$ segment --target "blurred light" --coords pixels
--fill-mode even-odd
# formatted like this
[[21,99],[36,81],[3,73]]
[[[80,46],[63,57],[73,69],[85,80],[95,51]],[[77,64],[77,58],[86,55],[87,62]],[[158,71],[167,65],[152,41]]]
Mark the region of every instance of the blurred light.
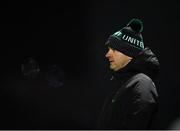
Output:
[[34,59],[30,57],[28,57],[28,59],[27,57],[21,65],[21,71],[23,76],[28,79],[33,79],[37,77],[40,71],[39,65],[37,61]]
[[53,67],[52,65],[48,71],[47,70],[46,77],[47,82],[48,80],[48,85],[55,88],[62,87],[64,84],[64,72],[62,68],[61,68],[57,65],[53,65]]

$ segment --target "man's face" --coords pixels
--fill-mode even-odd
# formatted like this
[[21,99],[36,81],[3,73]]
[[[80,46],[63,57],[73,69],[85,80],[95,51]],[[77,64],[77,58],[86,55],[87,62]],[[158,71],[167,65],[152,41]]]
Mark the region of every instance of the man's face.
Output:
[[127,65],[132,59],[132,57],[130,57],[116,50],[111,48],[110,46],[109,49],[107,53],[106,52],[106,57],[107,57],[110,63],[110,69],[115,70],[113,71],[117,71],[121,69]]

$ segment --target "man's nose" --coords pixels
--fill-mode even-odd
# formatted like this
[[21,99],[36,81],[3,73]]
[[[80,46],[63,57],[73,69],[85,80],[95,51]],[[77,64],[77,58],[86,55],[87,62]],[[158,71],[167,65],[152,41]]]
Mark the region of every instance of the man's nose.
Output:
[[111,57],[110,56],[110,49],[109,49],[105,56],[107,58]]

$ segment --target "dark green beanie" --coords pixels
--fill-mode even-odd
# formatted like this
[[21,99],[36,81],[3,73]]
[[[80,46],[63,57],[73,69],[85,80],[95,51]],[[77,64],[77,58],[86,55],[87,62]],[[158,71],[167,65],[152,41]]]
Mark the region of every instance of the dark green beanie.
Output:
[[143,31],[143,24],[141,20],[137,19],[132,19],[127,25],[120,30],[109,36],[108,40],[105,44],[112,48],[117,50],[128,56],[132,57],[136,57],[144,48],[144,44],[143,39],[141,32]]

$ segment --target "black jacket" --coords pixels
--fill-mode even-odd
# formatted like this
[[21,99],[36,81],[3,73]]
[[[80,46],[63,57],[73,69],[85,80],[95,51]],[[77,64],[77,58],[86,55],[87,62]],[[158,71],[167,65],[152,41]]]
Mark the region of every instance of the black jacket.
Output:
[[158,99],[157,101],[158,96],[157,91],[155,85],[153,81],[156,77],[159,71],[159,63],[157,58],[149,48],[145,48],[143,52],[138,56],[131,61],[128,65],[118,72],[117,71],[114,75],[114,82],[117,83],[117,84],[112,93],[112,94],[109,95],[105,101],[104,106],[99,117],[98,122],[98,129],[150,129],[152,120],[157,111],[158,103]]

